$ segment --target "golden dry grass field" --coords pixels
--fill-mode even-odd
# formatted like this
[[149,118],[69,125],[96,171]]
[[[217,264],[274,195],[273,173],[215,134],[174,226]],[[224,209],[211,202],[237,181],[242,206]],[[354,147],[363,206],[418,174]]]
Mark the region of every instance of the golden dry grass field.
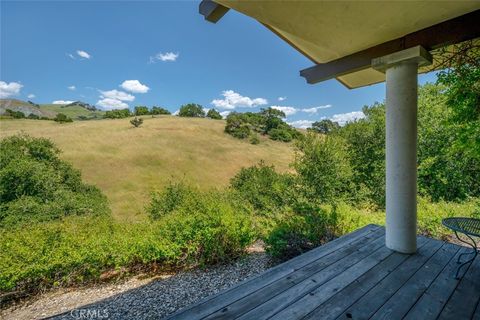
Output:
[[223,120],[184,118],[169,116],[158,116],[154,118],[145,116],[143,125],[139,128],[134,128],[129,122],[131,118],[111,120],[84,121],[62,124],[51,121],[27,120],[0,120],[0,139],[23,131],[33,136],[51,138],[62,151],[61,157],[80,169],[84,180],[101,188],[108,198],[114,218],[134,221],[145,217],[144,208],[148,201],[150,192],[163,186],[170,180],[183,179],[187,182],[202,188],[215,187],[224,187],[240,168],[255,164],[262,160],[282,171],[288,170],[294,154],[292,145],[273,141],[262,137],[260,145],[252,145],[247,140],[243,141],[232,137],[223,132],[225,124]]

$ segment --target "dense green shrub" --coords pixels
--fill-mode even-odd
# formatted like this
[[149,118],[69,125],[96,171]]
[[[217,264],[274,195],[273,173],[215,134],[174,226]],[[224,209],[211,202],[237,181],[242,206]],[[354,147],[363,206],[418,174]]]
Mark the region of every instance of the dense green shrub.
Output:
[[192,103],[188,103],[190,104],[182,105],[179,110],[178,116],[183,117],[201,117],[201,118],[205,117],[205,111],[204,111],[202,106],[198,104]]
[[135,117],[134,119],[130,120],[130,123],[136,128],[143,124],[143,120],[144,119],[140,118]]
[[271,108],[263,109],[257,113],[248,112],[244,113],[231,112],[227,117],[226,120],[225,132],[237,138],[244,139],[249,137],[254,133],[268,134],[272,140],[288,142],[299,137],[301,135],[297,130],[286,123],[281,119],[286,116],[282,111]]
[[135,106],[134,109],[134,115],[137,116],[146,115],[150,114],[148,107],[144,106]]
[[264,162],[260,162],[259,164],[248,168],[243,168],[231,179],[230,183],[231,187],[253,206],[259,214],[269,215],[269,213],[281,210],[286,205],[292,201],[295,184],[294,176],[287,174],[281,174],[276,172],[274,167],[266,165]]
[[38,221],[43,221],[56,219],[70,215],[93,214],[103,214],[109,212],[106,199],[98,189],[82,182],[80,172],[67,163],[58,158],[59,151],[50,140],[39,138],[33,138],[26,135],[17,135],[3,139],[0,143],[0,197],[2,201],[0,208],[0,226],[11,226]]
[[336,122],[334,122],[329,119],[322,119],[324,120],[317,121],[313,123],[312,122],[311,128],[307,129],[310,130],[320,133],[324,134],[328,134],[340,128],[339,124]]
[[151,115],[170,115],[171,113],[170,111],[164,108],[156,106],[153,106],[150,112]]
[[216,110],[212,108],[213,109],[209,109],[209,111],[208,111],[206,116],[211,119],[218,120],[222,119],[222,117],[220,113]]
[[174,183],[170,182],[167,186],[164,187],[162,191],[153,192],[151,195],[151,200],[147,211],[152,219],[158,219],[165,216],[173,211],[177,208],[182,205],[197,192],[191,187],[187,185],[183,182],[178,182]]
[[19,111],[14,111],[10,109],[6,109],[5,114],[6,116],[10,116],[16,119],[21,119],[25,118],[25,114],[23,112]]
[[126,118],[131,116],[130,110],[128,109],[118,109],[114,110],[110,110],[105,112],[104,118],[108,118],[117,119]]
[[245,139],[251,135],[251,125],[248,120],[248,113],[239,113],[233,112],[228,115],[226,119],[226,123],[225,132],[237,138],[241,139]]
[[371,202],[380,207],[384,207],[385,203],[385,108],[384,104],[376,103],[369,107],[367,106],[362,109],[365,118],[346,124],[344,127],[335,129],[332,134],[342,137],[346,143],[348,152],[346,155],[352,169],[352,189],[348,196],[353,200]]
[[30,113],[27,118],[30,119],[32,119],[37,120],[41,118],[37,115],[33,113]]
[[273,257],[283,261],[290,259],[329,241],[336,236],[338,232],[337,227],[338,223],[338,219],[335,208],[331,212],[316,206],[306,203],[298,203],[294,208],[293,213],[283,216],[266,239],[267,250]]
[[293,165],[299,176],[304,191],[308,198],[315,199],[321,202],[328,202],[344,198],[350,198],[352,187],[352,181],[353,173],[349,162],[348,153],[349,152],[346,141],[342,137],[327,135],[320,135],[313,133],[308,133],[304,139],[298,140],[296,145],[297,151]]
[[54,121],[61,123],[65,123],[72,122],[74,121],[69,117],[62,113],[59,113],[55,116]]
[[283,128],[275,128],[273,129],[272,129],[268,132],[270,139],[275,140],[286,142],[289,142],[293,140],[293,137],[289,129]]

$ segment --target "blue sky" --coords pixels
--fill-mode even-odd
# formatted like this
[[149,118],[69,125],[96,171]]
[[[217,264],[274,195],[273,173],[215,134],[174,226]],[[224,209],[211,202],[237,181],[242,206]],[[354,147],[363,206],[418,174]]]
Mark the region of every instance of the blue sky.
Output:
[[[0,97],[16,98],[43,103],[80,100],[106,108],[133,107],[137,105],[162,105],[174,113],[183,103],[196,102],[207,108],[215,107],[221,111],[252,111],[271,106],[289,107],[287,121],[300,126],[325,117],[343,121],[357,115],[364,105],[384,100],[385,88],[383,84],[350,90],[334,80],[310,86],[299,75],[299,70],[313,65],[310,61],[256,21],[233,11],[228,12],[217,24],[206,22],[198,12],[198,2],[151,1],[139,2],[88,1],[80,2],[31,2],[1,1]],[[421,75],[419,82],[435,81],[435,74]]]

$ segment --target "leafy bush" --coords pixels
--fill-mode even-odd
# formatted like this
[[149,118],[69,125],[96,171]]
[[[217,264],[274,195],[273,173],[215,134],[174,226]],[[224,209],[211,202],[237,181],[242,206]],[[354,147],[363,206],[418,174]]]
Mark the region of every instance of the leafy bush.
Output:
[[178,116],[183,117],[205,117],[205,113],[202,106],[198,104],[190,103],[189,104],[183,105],[180,107],[179,111]]
[[324,119],[324,120],[314,122],[308,130],[311,130],[320,133],[324,134],[328,134],[340,128],[339,124],[328,119]]
[[10,116],[16,119],[21,119],[25,118],[25,114],[22,112],[18,111],[14,111],[10,109],[6,109],[5,115]]
[[71,165],[58,158],[59,151],[50,140],[39,138],[33,138],[26,135],[17,135],[6,138],[0,142],[0,197],[2,201],[0,208],[0,226],[11,226],[38,221],[44,221],[56,219],[70,215],[93,214],[103,214],[109,212],[106,199],[97,188],[83,183],[79,171],[75,170]]
[[164,108],[156,106],[153,106],[150,112],[150,114],[155,115],[170,115],[171,113],[170,111]]
[[212,108],[213,109],[209,109],[209,111],[208,111],[206,116],[211,119],[218,120],[222,119],[222,117],[220,113],[216,110]]
[[116,110],[110,110],[105,112],[104,118],[108,118],[117,119],[126,118],[131,116],[130,110],[128,109],[120,109]]
[[138,116],[142,115],[146,115],[150,114],[148,107],[144,106],[136,106],[134,109],[134,115]]
[[225,132],[237,138],[243,139],[247,138],[256,133],[268,134],[272,140],[288,142],[300,136],[300,134],[297,130],[290,126],[281,119],[286,116],[282,111],[271,108],[263,109],[257,113],[248,112],[244,113],[239,113],[233,112],[228,115],[226,119],[226,123]]
[[30,113],[27,118],[30,119],[32,119],[37,120],[41,118],[37,115],[32,113]]
[[273,128],[275,129],[271,129],[268,133],[270,137],[270,139],[275,140],[286,142],[289,142],[293,140],[293,137],[289,129],[281,128]]
[[294,177],[288,174],[281,174],[276,172],[274,166],[268,166],[263,162],[258,163],[260,164],[247,168],[243,168],[231,179],[230,183],[231,187],[253,206],[257,213],[268,215],[272,212],[281,210],[286,205],[292,201],[294,189]]
[[260,139],[257,133],[253,133],[252,135],[251,133],[249,140],[251,144],[256,145],[260,143]]
[[353,200],[370,202],[382,208],[385,204],[385,105],[377,103],[369,107],[364,107],[363,111],[365,118],[347,124],[343,127],[337,129],[330,134],[341,136],[347,145],[348,152],[346,156],[349,162],[353,172],[352,181],[352,189],[348,196]]
[[130,120],[130,123],[136,128],[140,126],[142,123],[143,125],[143,120],[144,119],[140,118],[135,117],[134,119]]
[[308,198],[327,203],[333,200],[338,200],[344,198],[348,198],[352,189],[352,181],[353,173],[349,161],[347,144],[343,138],[329,135],[323,136],[313,133],[308,133],[304,139],[298,140],[296,145],[297,151],[293,165],[299,176],[304,191]]
[[227,116],[226,123],[225,132],[237,138],[241,139],[245,139],[251,135],[251,125],[248,120],[248,115],[245,113],[241,114],[241,113],[232,112]]
[[152,219],[158,219],[167,215],[186,202],[188,198],[191,198],[195,192],[192,188],[181,182],[174,183],[170,182],[162,191],[158,192],[153,192],[151,195],[151,201],[149,207],[147,207],[147,211]]
[[290,259],[329,241],[336,236],[338,220],[335,209],[330,213],[323,209],[306,203],[296,205],[294,212],[283,217],[278,221],[277,225],[265,240],[267,246],[267,250],[273,257],[283,261]]
[[55,116],[54,121],[61,123],[65,123],[72,122],[74,121],[69,117],[62,113],[59,113]]

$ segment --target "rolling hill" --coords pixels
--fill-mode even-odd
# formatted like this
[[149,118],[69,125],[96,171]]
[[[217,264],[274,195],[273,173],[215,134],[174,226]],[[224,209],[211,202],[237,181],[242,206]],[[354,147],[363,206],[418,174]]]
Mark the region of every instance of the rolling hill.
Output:
[[14,111],[19,111],[25,114],[25,116],[32,114],[42,117],[52,118],[55,117],[56,113],[49,110],[43,108],[39,105],[32,102],[26,102],[21,100],[13,99],[0,99],[0,115],[4,115],[7,109]]
[[82,120],[99,119],[103,118],[104,112],[87,103],[76,101],[67,105],[49,104],[39,104],[29,101],[24,101],[16,99],[0,99],[0,115],[4,115],[7,109],[14,111],[19,111],[23,113],[27,116],[32,113],[40,117],[54,118],[57,113],[62,113],[75,120]]
[[55,113],[62,113],[74,120],[82,120],[97,119],[101,119],[105,113],[105,112],[97,109],[89,104],[80,101],[76,101],[66,105],[50,104],[46,104],[40,105],[40,109]]
[[287,171],[294,155],[291,144],[276,142],[264,137],[259,145],[253,145],[245,141],[239,140],[224,133],[225,121],[218,120],[161,116],[153,118],[146,116],[141,128],[133,128],[127,119],[88,121],[78,121],[67,124],[61,124],[51,121],[25,120],[2,120],[0,124],[0,138],[24,131],[30,135],[51,138],[63,152],[61,157],[70,162],[81,171],[85,180],[100,187],[109,199],[113,214],[117,219],[133,221],[145,218],[144,208],[148,201],[150,192],[163,186],[171,180],[183,179],[202,188],[226,186],[241,167],[253,165],[263,160],[268,164],[272,164],[282,171]]

